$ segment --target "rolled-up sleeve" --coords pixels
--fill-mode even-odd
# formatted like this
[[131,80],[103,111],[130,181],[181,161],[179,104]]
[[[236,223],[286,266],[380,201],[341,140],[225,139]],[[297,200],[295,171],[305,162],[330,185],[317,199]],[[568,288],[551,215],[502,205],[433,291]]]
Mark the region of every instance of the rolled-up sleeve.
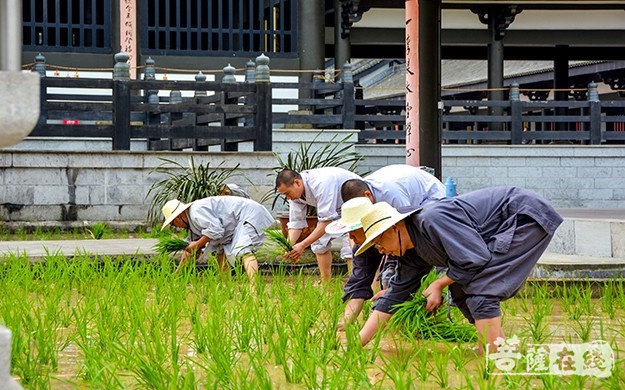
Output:
[[297,201],[289,200],[289,221],[286,226],[290,229],[305,229],[308,225],[306,219],[307,208],[307,204]]

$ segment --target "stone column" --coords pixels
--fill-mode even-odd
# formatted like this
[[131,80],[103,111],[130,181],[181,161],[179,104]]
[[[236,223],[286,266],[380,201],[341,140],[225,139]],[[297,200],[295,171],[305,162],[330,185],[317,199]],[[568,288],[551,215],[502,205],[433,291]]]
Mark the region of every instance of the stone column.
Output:
[[[490,37],[490,41],[488,45],[488,100],[497,101],[504,101],[504,42],[503,42],[505,30],[512,24],[515,18],[522,10],[515,5],[487,5],[471,11],[478,15],[480,22],[488,26]],[[489,115],[498,116],[503,115],[503,107],[489,107]],[[503,123],[499,122],[493,122],[490,126],[489,130],[503,130]]]
[[2,0],[0,3],[0,70],[17,71],[21,70],[22,46],[22,2],[19,0]]
[[419,0],[409,0],[405,2],[406,26],[405,30],[406,54],[406,112],[405,116],[406,146],[406,164],[416,166],[420,165],[419,146],[420,125],[419,116],[420,69],[419,44],[420,39],[419,32]]
[[406,119],[405,127],[406,135],[406,164],[414,166],[425,165],[434,169],[435,175],[440,178],[441,172],[441,128],[439,106],[440,92],[440,3],[435,0],[407,0],[405,4],[406,22]]
[[[568,101],[569,77],[569,60],[568,45],[556,45],[554,53],[554,87],[556,90],[554,93],[554,100],[559,101]],[[556,130],[568,130],[568,123],[564,122],[555,122],[555,126]],[[555,115],[560,116],[567,115],[567,107],[557,107],[555,110]]]
[[[494,18],[489,18],[489,29],[491,40],[488,46],[488,58],[487,62],[488,72],[488,101],[504,101],[504,50],[503,41],[497,38],[497,29]],[[489,107],[489,115],[499,116],[503,114],[503,107]],[[489,130],[502,130],[503,127],[501,122],[493,122]]]
[[442,138],[441,125],[441,108],[438,103],[441,102],[441,56],[440,51],[441,11],[440,0],[419,0],[419,51],[419,165],[423,165],[434,169],[434,173],[440,180],[442,172],[441,142]]

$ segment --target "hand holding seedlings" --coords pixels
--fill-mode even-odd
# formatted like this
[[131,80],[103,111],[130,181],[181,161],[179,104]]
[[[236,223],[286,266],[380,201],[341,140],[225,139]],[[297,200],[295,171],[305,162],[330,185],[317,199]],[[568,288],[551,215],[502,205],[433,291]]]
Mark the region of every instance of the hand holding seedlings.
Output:
[[305,247],[302,243],[298,243],[294,245],[293,244],[292,250],[286,254],[287,260],[288,258],[291,262],[291,263],[295,264],[297,261],[302,255],[305,248]]
[[427,311],[433,311],[437,309],[442,303],[443,289],[453,282],[449,277],[445,275],[438,279],[432,283],[424,290],[422,295],[426,298],[426,305],[425,307]]

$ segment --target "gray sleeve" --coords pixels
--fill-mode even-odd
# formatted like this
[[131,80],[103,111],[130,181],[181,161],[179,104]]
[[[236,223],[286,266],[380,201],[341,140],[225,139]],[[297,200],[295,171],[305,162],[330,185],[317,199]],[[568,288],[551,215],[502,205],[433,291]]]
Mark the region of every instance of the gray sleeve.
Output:
[[388,289],[382,297],[378,298],[374,305],[374,309],[386,313],[394,313],[396,310],[394,306],[409,300],[414,293],[418,291],[422,280],[430,271],[433,267],[421,259],[414,251],[411,251],[403,257],[399,259],[395,275],[390,280]]

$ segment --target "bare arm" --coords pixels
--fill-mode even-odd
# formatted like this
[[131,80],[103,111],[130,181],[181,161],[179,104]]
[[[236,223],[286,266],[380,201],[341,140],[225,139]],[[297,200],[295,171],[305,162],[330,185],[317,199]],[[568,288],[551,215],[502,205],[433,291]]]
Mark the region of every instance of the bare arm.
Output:
[[343,319],[338,325],[338,330],[343,331],[346,325],[352,323],[355,319],[361,312],[364,305],[364,299],[360,298],[355,298],[349,300],[346,305],[344,313]]
[[373,339],[378,331],[384,328],[392,316],[392,314],[374,310],[368,319],[363,327],[360,332],[361,342],[363,346]]
[[205,246],[206,244],[210,242],[210,238],[206,236],[201,236],[198,240],[194,241],[191,241],[187,247],[186,246],[185,251],[193,253],[193,252],[200,253]]
[[291,244],[295,244],[301,235],[303,229],[289,229],[288,232],[288,237],[289,241]]
[[[288,258],[294,261],[300,258],[304,250],[320,238],[325,234],[325,228],[331,221],[318,221],[315,228],[308,237],[297,244],[293,245],[293,250],[288,254]],[[291,230],[289,230],[289,240],[291,237]],[[298,238],[300,233],[301,235],[301,230],[298,231],[300,232],[297,236]]]
[[210,241],[209,237],[205,236],[201,236],[198,240],[190,242],[182,254],[180,262],[176,270],[176,272],[187,262],[189,258],[193,257],[197,257],[197,255],[202,253],[202,251],[206,244]]

